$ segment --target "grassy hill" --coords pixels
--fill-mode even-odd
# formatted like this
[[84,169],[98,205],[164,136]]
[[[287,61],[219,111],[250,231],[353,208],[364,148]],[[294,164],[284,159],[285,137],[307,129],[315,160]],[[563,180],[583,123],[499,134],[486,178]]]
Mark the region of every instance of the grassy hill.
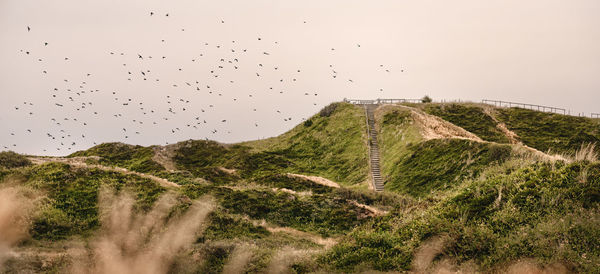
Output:
[[[387,105],[376,110],[376,126],[379,136],[385,191],[377,194],[368,189],[369,175],[368,152],[364,108],[344,103],[334,103],[282,135],[268,139],[234,144],[223,144],[212,141],[192,140],[164,147],[107,143],[61,158],[26,157],[12,152],[0,152],[0,194],[15,190],[27,206],[26,236],[10,245],[14,255],[4,261],[0,252],[0,272],[66,272],[76,264],[74,245],[94,254],[99,239],[120,230],[108,227],[107,217],[114,213],[106,208],[106,193],[132,196],[132,216],[122,209],[120,220],[131,218],[134,231],[145,231],[150,234],[135,241],[125,235],[119,242],[148,246],[167,229],[151,230],[142,221],[152,216],[153,224],[172,224],[184,227],[179,219],[192,211],[198,200],[214,204],[201,226],[182,248],[162,257],[170,272],[218,273],[236,268],[248,272],[266,272],[282,268],[299,273],[322,272],[397,271],[433,272],[438,270],[502,272],[524,260],[533,268],[555,267],[573,272],[595,273],[600,262],[600,165],[597,148],[591,145],[600,141],[600,121],[513,108],[495,108],[479,104],[419,104]],[[172,197],[165,207],[165,197]],[[124,204],[118,200],[110,206]]]

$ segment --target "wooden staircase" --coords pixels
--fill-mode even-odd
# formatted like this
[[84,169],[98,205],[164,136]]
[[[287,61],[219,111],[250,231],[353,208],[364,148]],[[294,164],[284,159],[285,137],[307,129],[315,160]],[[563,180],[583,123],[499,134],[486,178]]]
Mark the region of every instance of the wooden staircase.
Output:
[[377,132],[375,128],[375,123],[374,112],[377,107],[377,104],[364,104],[367,118],[367,123],[369,143],[369,149],[370,167],[372,176],[373,186],[374,190],[379,192],[384,190],[384,183],[383,179],[381,175],[380,162],[380,155],[378,145],[377,136]]

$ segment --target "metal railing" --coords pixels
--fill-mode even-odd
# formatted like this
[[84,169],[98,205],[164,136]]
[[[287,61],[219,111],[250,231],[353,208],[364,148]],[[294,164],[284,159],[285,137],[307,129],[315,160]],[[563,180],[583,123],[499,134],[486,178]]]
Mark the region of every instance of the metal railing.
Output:
[[600,118],[600,113],[592,113],[590,114],[591,118]]
[[380,99],[370,100],[354,99],[350,99],[344,98],[344,102],[352,104],[362,105],[371,104],[388,104],[407,103],[422,103],[422,99]]
[[490,100],[484,99],[483,98],[482,103],[496,106],[497,107],[517,107],[545,112],[555,113],[560,114],[567,115],[567,111],[566,109],[554,107],[538,105],[522,103],[496,100]]

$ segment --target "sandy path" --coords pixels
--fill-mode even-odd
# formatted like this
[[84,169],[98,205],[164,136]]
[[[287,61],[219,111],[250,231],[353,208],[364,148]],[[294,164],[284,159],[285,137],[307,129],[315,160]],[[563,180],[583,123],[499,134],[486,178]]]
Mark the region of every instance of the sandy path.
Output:
[[336,188],[340,188],[340,185],[337,183],[325,178],[317,176],[311,176],[303,175],[299,174],[287,173],[288,176],[306,179],[316,183],[319,184],[330,187]]
[[425,140],[436,139],[452,138],[465,139],[474,141],[479,142],[483,142],[483,140],[474,134],[462,128],[444,120],[436,116],[427,114],[419,110],[415,109],[411,109],[411,115],[413,119],[421,129],[421,134]]

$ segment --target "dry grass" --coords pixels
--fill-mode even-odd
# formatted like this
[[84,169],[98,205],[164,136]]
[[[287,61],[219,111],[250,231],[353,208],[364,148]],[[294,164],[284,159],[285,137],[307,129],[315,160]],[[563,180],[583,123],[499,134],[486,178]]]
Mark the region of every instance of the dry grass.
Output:
[[29,226],[28,209],[30,204],[21,196],[20,196],[17,188],[10,187],[6,188],[0,189],[0,271],[2,268],[4,261],[10,257],[12,253],[11,248],[20,241],[24,239],[28,236],[27,230]]
[[248,244],[241,244],[236,246],[230,257],[227,262],[223,268],[223,273],[230,274],[245,273],[245,269],[248,264],[251,260],[254,254],[256,247]]
[[582,144],[580,149],[576,151],[574,158],[575,161],[584,161],[597,162],[598,160],[598,153],[596,149],[596,144]]
[[175,258],[179,252],[191,246],[202,228],[207,216],[214,208],[213,202],[207,198],[194,202],[186,212],[179,218],[167,221],[167,217],[171,209],[175,204],[175,198],[168,194],[162,197],[148,214],[136,216],[133,212],[134,199],[126,193],[115,197],[110,190],[102,190],[100,203],[103,213],[103,224],[100,234],[91,243],[92,253],[77,258],[70,271],[75,273],[167,273]]

